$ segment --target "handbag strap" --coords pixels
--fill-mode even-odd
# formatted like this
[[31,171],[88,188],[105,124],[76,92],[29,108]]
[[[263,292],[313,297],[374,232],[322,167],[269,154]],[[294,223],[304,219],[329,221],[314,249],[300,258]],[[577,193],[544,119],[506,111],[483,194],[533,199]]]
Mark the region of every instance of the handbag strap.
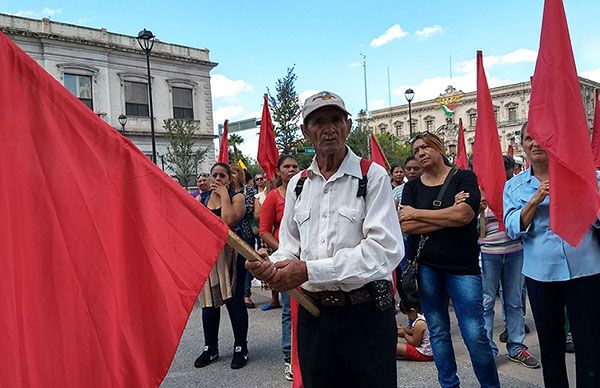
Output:
[[433,206],[435,210],[440,208],[442,203],[441,201],[448,187],[452,177],[456,174],[457,170],[458,169],[453,167],[449,172],[446,177],[442,186],[436,198],[433,202]]
[[[453,167],[449,172],[446,177],[442,186],[436,198],[433,202],[434,209],[439,209],[442,203],[441,201],[447,189],[452,178],[456,173],[458,169]],[[421,253],[424,247],[425,243],[430,235],[422,234],[420,238],[416,253],[414,257],[408,261],[411,262],[416,262],[420,256]]]

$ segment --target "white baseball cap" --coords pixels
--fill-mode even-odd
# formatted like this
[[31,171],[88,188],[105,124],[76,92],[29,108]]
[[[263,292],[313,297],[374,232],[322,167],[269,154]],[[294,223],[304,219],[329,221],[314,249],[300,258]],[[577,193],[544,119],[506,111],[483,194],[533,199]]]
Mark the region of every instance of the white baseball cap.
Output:
[[333,106],[337,107],[349,115],[351,114],[346,110],[344,102],[341,97],[333,93],[326,91],[322,91],[306,99],[304,105],[302,109],[302,116],[305,120],[311,113],[320,108],[327,106]]

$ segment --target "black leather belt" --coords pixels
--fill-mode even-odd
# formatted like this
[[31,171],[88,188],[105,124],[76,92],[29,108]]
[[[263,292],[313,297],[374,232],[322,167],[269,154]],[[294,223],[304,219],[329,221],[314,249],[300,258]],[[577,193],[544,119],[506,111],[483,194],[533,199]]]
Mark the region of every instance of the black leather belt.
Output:
[[348,292],[340,291],[332,291],[310,292],[303,289],[303,292],[317,302],[320,306],[327,307],[342,307],[366,303],[374,300],[367,285],[362,287]]

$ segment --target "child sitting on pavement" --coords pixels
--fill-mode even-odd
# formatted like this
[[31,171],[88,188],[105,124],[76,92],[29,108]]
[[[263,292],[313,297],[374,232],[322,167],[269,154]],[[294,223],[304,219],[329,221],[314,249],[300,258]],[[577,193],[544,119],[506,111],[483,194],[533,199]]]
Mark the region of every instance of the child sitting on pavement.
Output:
[[[416,300],[409,300],[412,298],[406,298],[400,301],[400,310],[409,317],[410,327],[398,327],[398,338],[396,354],[398,358],[414,361],[433,361],[433,353],[431,347],[427,325],[425,318],[421,313],[420,302]],[[400,338],[404,338],[406,343],[403,343]]]

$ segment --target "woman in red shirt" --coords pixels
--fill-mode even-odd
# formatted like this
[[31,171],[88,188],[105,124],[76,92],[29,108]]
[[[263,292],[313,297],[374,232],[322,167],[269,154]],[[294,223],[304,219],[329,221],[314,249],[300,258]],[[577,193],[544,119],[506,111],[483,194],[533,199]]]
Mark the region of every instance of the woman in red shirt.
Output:
[[[293,156],[282,155],[278,162],[278,166],[276,171],[281,183],[277,188],[269,192],[261,208],[260,217],[259,235],[270,250],[277,251],[279,244],[278,240],[280,224],[283,216],[285,203],[285,197],[288,184],[291,178],[298,173],[299,169],[298,161]],[[284,355],[285,369],[285,378],[291,381],[293,377],[291,370],[291,322],[290,301],[288,293],[282,292],[280,297],[282,308],[282,346]]]

